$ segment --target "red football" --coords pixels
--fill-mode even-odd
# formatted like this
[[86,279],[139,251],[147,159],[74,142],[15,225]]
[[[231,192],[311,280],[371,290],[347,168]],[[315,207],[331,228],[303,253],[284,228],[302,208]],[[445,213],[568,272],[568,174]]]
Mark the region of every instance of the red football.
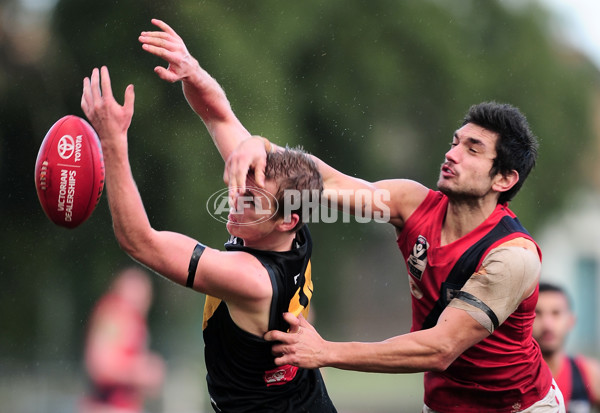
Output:
[[72,115],[67,115],[56,122],[47,133],[41,145],[37,158],[35,168],[35,183],[38,197],[44,211],[51,221],[60,226],[74,228],[84,222],[91,214],[95,208],[102,194],[104,183],[104,162],[100,142],[96,133],[90,124],[82,118]]

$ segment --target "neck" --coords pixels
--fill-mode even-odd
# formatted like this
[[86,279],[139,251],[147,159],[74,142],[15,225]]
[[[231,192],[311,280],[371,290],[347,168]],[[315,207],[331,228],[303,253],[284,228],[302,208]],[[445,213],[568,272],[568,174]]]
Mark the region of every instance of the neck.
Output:
[[276,234],[279,236],[271,237],[267,237],[260,240],[254,241],[250,241],[244,240],[244,245],[250,248],[265,251],[272,251],[281,252],[290,251],[292,248],[293,242],[296,236],[295,232],[282,234],[282,233]]
[[492,213],[496,207],[496,200],[488,201],[484,199],[472,200],[456,200],[450,199],[448,205],[442,228],[441,241],[441,245],[446,245],[459,239],[467,234],[486,220]]
[[561,367],[565,354],[563,351],[557,351],[552,353],[543,353],[543,357],[550,369],[553,377],[557,377]]

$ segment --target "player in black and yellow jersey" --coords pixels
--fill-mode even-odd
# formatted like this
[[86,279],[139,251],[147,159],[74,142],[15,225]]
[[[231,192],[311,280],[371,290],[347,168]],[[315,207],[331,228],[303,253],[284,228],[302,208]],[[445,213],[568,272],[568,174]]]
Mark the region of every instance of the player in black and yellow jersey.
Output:
[[[262,339],[263,334],[270,329],[288,330],[281,314],[286,311],[307,315],[312,294],[311,267],[310,260],[312,245],[309,231],[302,221],[302,205],[284,209],[282,204],[287,190],[319,195],[322,190],[322,179],[312,159],[300,150],[294,149],[270,153],[264,174],[257,178],[266,183],[261,190],[250,176],[244,199],[230,211],[227,221],[227,230],[233,237],[226,247],[227,251],[212,249],[183,234],[152,229],[131,172],[127,150],[127,133],[133,116],[134,98],[133,84],[127,87],[123,107],[113,97],[108,68],[93,69],[91,77],[84,79],[82,109],[98,133],[105,157],[106,186],[115,235],[121,247],[134,259],[174,282],[207,294],[204,324],[205,350],[208,386],[213,408],[218,412],[299,412],[322,413],[336,412],[328,395],[319,371],[302,369],[291,366],[275,366],[270,345]],[[249,133],[234,119],[226,112],[217,111],[227,99],[221,88],[188,53],[182,40],[171,28],[161,21],[152,20],[161,30],[153,32],[143,32],[140,38],[144,49],[167,60],[169,68],[158,67],[154,70],[163,80],[182,81],[184,94],[190,105],[202,118],[224,159]],[[311,204],[316,200],[305,197]]]
[[[229,313],[227,304],[217,298],[208,296],[206,301],[204,319],[205,360],[208,372],[207,381],[212,404],[216,411],[233,412],[245,411],[286,412],[309,412],[334,411],[318,370],[297,369],[293,366],[275,366],[271,350],[271,344],[239,327]],[[291,250],[281,252],[260,250],[246,247],[241,239],[233,237],[225,246],[228,251],[242,251],[257,258],[267,271],[273,287],[273,294],[269,316],[269,328],[287,330],[288,326],[282,316],[283,312],[290,311],[307,316],[312,289],[310,255],[313,247],[308,227],[304,226],[298,231]],[[251,405],[255,408],[246,411]]]

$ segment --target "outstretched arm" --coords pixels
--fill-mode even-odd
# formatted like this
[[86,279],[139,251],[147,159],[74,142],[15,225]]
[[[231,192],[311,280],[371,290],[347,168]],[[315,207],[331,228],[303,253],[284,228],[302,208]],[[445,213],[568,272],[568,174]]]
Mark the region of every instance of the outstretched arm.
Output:
[[161,31],[143,31],[139,37],[143,49],[163,59],[168,63],[168,67],[157,66],[154,70],[160,78],[169,82],[181,81],[185,97],[192,108],[202,119],[222,157],[225,161],[238,144],[250,135],[234,114],[225,93],[216,80],[201,67],[196,59],[190,55],[182,38],[166,23],[157,19],[152,19],[152,24],[158,27]]
[[[429,190],[424,186],[412,180],[400,179],[384,180],[376,182],[371,182],[342,173],[315,156],[311,155],[316,164],[323,179],[324,187],[323,197],[329,201],[331,207],[364,218],[371,218],[379,222],[389,222],[398,229],[402,228],[405,221],[425,198]],[[230,189],[230,196],[234,202],[236,196],[245,192],[246,177],[249,170],[254,170],[257,185],[264,186],[264,167],[266,163],[267,151],[282,149],[278,146],[261,137],[252,137],[243,140],[228,158],[226,162],[224,178]]]
[[333,342],[324,340],[304,318],[298,318],[287,312],[284,317],[291,327],[288,333],[280,331],[270,331],[265,334],[265,340],[279,342],[272,347],[276,357],[275,361],[277,365],[291,364],[299,367],[310,368],[333,367],[349,370],[386,373],[407,373],[429,371],[443,371],[463,352],[489,335],[488,331],[464,311],[452,308],[446,308],[435,327],[394,337],[380,342]]
[[536,290],[541,265],[535,244],[523,238],[515,238],[493,249],[486,255],[480,268],[469,279],[458,294],[443,311],[434,327],[394,337],[378,343],[336,343],[323,340],[306,321],[286,313],[285,318],[291,326],[290,333],[271,331],[266,334],[265,339],[282,342],[272,347],[277,356],[276,363],[289,363],[311,368],[327,366],[359,371],[399,373],[425,371],[443,371],[463,352],[488,336],[514,312],[520,304]]
[[[112,217],[115,235],[122,249],[136,260],[160,274],[181,285],[186,285],[189,263],[197,241],[182,234],[166,231],[156,231],[151,227],[131,171],[128,158],[127,133],[134,111],[134,89],[132,84],[127,87],[123,107],[113,97],[108,69],[102,66],[101,71],[94,69],[90,78],[84,79],[81,107],[98,134],[101,142],[105,162],[107,195]],[[242,305],[248,305],[270,299],[272,292],[267,272],[257,259],[248,254],[240,252],[223,252],[210,248],[206,248],[199,263],[193,288],[199,291]],[[244,267],[246,271],[239,271],[239,267]]]

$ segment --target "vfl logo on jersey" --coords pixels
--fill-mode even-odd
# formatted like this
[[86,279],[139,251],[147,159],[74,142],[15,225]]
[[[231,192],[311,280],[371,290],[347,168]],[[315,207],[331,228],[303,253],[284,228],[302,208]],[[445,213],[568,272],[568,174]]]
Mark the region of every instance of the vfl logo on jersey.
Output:
[[264,380],[267,386],[268,387],[276,385],[283,385],[293,380],[296,375],[298,368],[294,366],[288,364],[288,365],[281,366],[269,371],[265,371]]
[[419,235],[415,244],[413,247],[412,252],[407,261],[409,272],[413,277],[420,281],[427,264],[427,252],[429,245],[425,237],[421,235]]

